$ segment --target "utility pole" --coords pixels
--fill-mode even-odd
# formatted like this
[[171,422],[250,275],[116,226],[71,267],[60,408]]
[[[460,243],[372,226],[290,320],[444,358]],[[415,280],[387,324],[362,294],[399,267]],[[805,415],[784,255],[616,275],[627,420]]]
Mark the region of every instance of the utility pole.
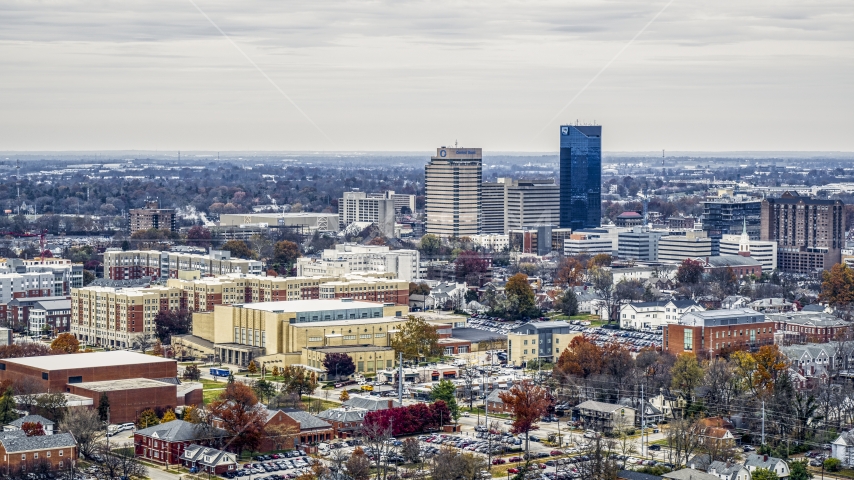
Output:
[[404,380],[403,375],[402,356],[402,352],[399,352],[399,359],[398,382],[398,393],[399,403],[402,408],[403,405],[403,382]]
[[761,443],[764,447],[765,443],[765,402],[763,399],[762,406],[762,426],[761,439]]
[[646,428],[645,421],[645,414],[644,391],[644,386],[645,385],[641,384],[641,402],[640,406],[641,410],[641,457],[645,456],[644,455],[644,444],[645,426]]

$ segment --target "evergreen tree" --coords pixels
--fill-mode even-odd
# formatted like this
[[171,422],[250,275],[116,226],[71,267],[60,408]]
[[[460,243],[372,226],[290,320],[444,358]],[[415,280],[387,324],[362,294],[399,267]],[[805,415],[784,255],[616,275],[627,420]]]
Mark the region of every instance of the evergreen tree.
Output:
[[100,421],[104,422],[108,422],[109,420],[110,402],[106,392],[102,392],[99,402],[98,409],[98,414]]
[[15,412],[15,403],[13,393],[11,388],[8,388],[0,398],[0,424],[5,425],[17,419],[19,417]]

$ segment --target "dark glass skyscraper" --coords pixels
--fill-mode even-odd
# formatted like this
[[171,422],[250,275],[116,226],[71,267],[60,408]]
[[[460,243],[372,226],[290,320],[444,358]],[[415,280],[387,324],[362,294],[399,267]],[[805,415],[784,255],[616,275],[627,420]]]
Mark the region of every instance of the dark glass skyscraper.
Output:
[[591,228],[600,227],[601,216],[601,126],[569,126],[565,125],[560,127],[560,227],[574,229]]

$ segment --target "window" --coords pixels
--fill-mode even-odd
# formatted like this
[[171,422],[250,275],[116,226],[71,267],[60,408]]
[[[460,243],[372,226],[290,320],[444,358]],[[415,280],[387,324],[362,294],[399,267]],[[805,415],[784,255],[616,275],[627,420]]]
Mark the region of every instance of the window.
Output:
[[693,351],[693,330],[687,329],[684,332],[684,341],[683,350],[688,351]]
[[374,336],[376,338],[383,338],[385,335],[382,333],[375,333]]
[[34,460],[35,459],[38,459],[38,452],[35,452],[33,455]]
[[355,340],[356,338],[356,336],[354,335],[346,335],[342,338],[345,340]]
[[60,457],[64,456],[63,455],[64,450],[63,452],[63,450],[59,450],[59,452],[58,452]]
[[46,457],[50,458],[51,457],[51,453],[52,452],[48,451],[47,450]]
[[68,377],[68,382],[66,382],[70,384],[77,383],[82,383],[82,376],[71,376],[73,377]]
[[26,460],[26,454],[22,454],[21,456],[21,460]]
[[360,338],[364,339],[368,339],[372,338],[372,335],[370,334],[362,334],[361,333]]
[[44,380],[48,380],[49,378],[49,376],[47,372],[43,372],[42,375],[42,379]]
[[528,350],[526,348],[523,353],[526,355],[528,354]]
[[311,342],[317,342],[321,341],[321,337],[309,337],[308,341],[309,340]]

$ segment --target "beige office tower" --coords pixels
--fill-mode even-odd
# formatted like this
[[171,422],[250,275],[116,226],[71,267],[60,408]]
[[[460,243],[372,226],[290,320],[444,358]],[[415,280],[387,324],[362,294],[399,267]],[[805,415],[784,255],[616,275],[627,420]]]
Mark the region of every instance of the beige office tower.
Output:
[[482,148],[440,147],[425,168],[426,218],[426,233],[447,237],[456,237],[480,234],[482,221],[481,214]]

